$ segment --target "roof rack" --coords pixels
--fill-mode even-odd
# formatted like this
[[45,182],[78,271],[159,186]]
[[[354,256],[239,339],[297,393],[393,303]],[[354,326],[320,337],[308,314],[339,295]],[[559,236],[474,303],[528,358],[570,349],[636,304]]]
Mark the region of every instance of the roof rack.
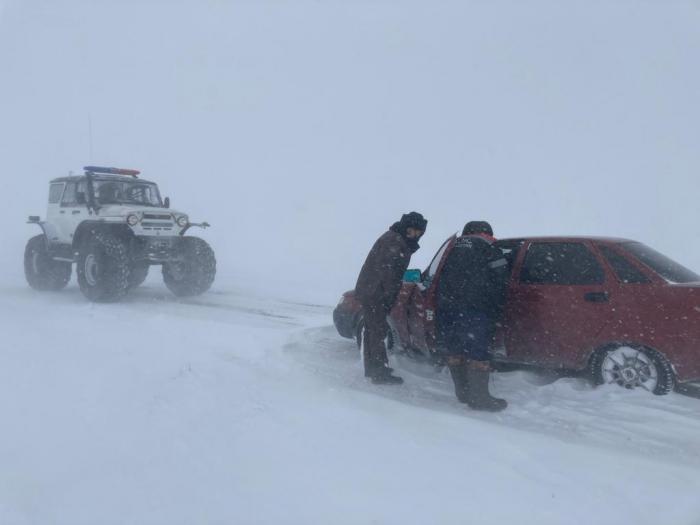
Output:
[[140,170],[125,169],[110,167],[86,166],[83,169],[87,172],[97,174],[107,174],[122,175],[131,176],[135,178],[140,174]]

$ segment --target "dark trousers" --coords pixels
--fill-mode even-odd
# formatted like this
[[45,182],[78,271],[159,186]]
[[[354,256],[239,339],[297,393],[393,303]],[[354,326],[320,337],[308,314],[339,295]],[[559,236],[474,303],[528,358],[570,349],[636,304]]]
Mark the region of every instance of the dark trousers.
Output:
[[443,311],[438,313],[437,326],[440,344],[448,356],[465,356],[468,360],[486,361],[491,359],[490,349],[495,333],[496,323],[492,316],[476,311]]
[[380,370],[388,364],[387,352],[385,342],[389,328],[387,321],[388,312],[383,305],[367,305],[362,308],[364,324],[362,338],[362,345],[365,374],[367,376],[372,376],[376,371]]

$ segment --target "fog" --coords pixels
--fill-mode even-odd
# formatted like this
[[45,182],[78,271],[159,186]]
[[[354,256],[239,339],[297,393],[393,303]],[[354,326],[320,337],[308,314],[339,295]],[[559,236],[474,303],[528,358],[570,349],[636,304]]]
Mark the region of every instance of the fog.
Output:
[[417,209],[429,219],[429,229],[411,266],[423,267],[443,240],[470,219],[490,220],[498,236],[569,234],[623,236],[641,240],[700,270],[697,223],[700,110],[696,97],[700,91],[700,7],[696,1],[587,1],[479,2],[204,1],[144,2],[5,0],[0,17],[0,155],[4,196],[1,262],[6,279],[21,281],[22,249],[37,227],[22,224],[28,214],[44,214],[48,180],[90,163],[142,169],[143,177],[158,182],[175,207],[213,225],[205,234],[220,259],[217,287],[235,286],[331,304],[343,290],[351,288],[371,242],[404,212]]
[[[5,525],[86,525],[228,523],[439,524],[697,524],[700,462],[698,400],[674,391],[663,397],[610,384],[594,388],[587,379],[516,370],[492,374],[488,389],[510,403],[499,415],[473,410],[458,402],[448,370],[392,353],[390,363],[406,381],[402,386],[379,386],[365,380],[356,341],[343,339],[332,325],[332,309],[342,292],[352,287],[370,246],[403,212],[421,211],[430,223],[411,266],[424,268],[442,242],[469,220],[490,220],[498,237],[538,235],[600,235],[637,238],[700,271],[697,224],[700,156],[700,4],[696,1],[602,0],[376,0],[257,0],[0,0],[0,178],[3,190],[0,241],[0,415],[0,524]],[[26,241],[40,231],[26,216],[45,215],[49,181],[90,164],[140,169],[145,179],[157,181],[176,209],[213,226],[201,234],[216,250],[219,273],[212,289],[201,297],[183,298],[169,293],[154,269],[145,284],[114,305],[89,303],[74,281],[62,293],[41,293],[25,284],[22,260]],[[680,317],[689,323],[678,340],[698,329],[695,319]]]

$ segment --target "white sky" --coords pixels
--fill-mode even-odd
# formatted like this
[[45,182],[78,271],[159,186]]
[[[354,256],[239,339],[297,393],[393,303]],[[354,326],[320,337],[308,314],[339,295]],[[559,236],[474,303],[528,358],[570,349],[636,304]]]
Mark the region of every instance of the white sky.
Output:
[[[413,266],[424,266],[444,239],[469,219],[490,219],[499,237],[539,234],[587,234],[625,236],[642,240],[700,271],[698,220],[700,109],[700,3],[693,1],[397,1],[150,2],[10,0],[0,15],[0,154],[3,186],[9,194],[0,261],[10,277],[20,279],[22,248],[34,229],[22,223],[28,214],[44,214],[48,180],[91,163],[139,168],[171,197],[174,206],[214,225],[206,235],[219,256],[222,283],[236,283],[331,302],[352,285],[373,240],[405,211],[420,210],[431,222]],[[87,122],[92,117],[93,153],[91,158]]]

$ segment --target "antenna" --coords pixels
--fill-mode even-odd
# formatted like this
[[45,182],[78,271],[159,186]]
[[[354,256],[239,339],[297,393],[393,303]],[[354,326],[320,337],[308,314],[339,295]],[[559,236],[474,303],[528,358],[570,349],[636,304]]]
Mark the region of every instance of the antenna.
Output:
[[93,160],[93,142],[92,121],[92,117],[90,111],[88,114],[88,120],[89,142],[89,159],[91,163]]

